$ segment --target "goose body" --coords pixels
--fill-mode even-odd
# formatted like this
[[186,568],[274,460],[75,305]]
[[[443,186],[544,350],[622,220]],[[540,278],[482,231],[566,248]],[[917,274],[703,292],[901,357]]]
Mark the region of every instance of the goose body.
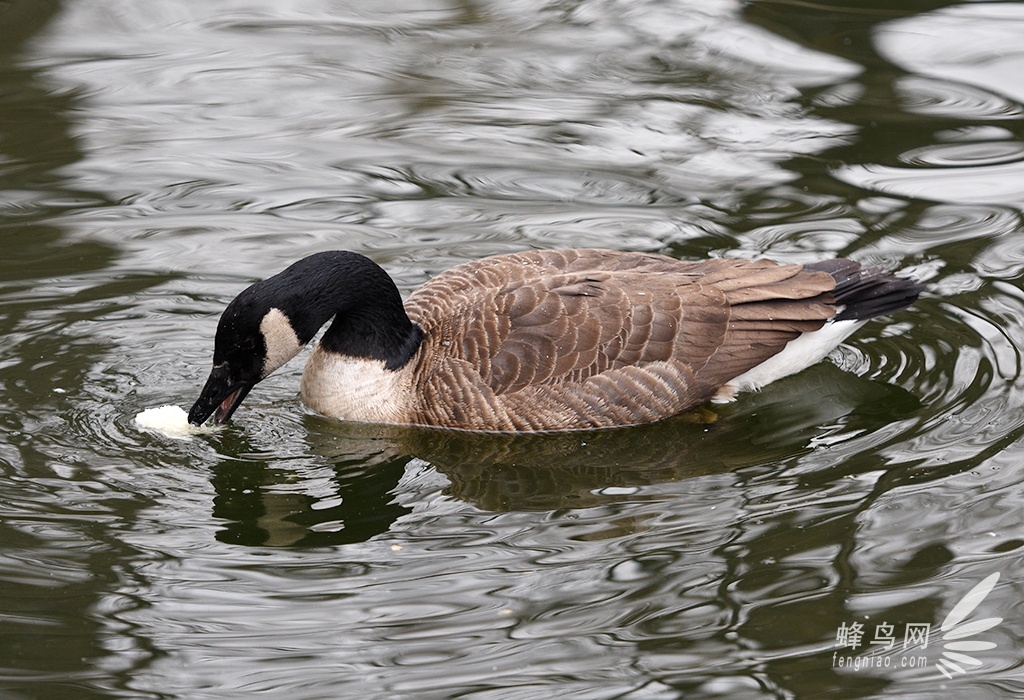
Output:
[[212,373],[189,416],[190,423],[226,422],[251,388],[299,351],[328,320],[334,320],[310,356],[302,377],[302,400],[315,411],[340,419],[482,431],[546,431],[602,428],[655,422],[711,401],[725,401],[818,362],[868,318],[905,308],[917,298],[921,285],[841,258],[807,265],[727,259],[688,262],[654,254],[589,249],[528,251],[494,256],[454,267],[429,280],[403,304],[395,284],[380,267],[360,254],[339,251],[316,254],[243,291],[226,309],[218,325]]

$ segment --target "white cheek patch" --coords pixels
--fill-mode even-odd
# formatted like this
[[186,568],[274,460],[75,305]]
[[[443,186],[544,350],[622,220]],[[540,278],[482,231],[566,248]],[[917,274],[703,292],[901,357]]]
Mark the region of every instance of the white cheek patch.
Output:
[[262,377],[266,377],[300,352],[302,347],[286,315],[277,308],[271,308],[261,321],[260,330],[265,341],[266,355],[263,366]]

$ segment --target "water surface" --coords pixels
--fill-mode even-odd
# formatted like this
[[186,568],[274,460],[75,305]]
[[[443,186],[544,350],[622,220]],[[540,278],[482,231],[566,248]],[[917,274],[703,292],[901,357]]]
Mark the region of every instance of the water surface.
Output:
[[[1024,138],[1024,4],[599,1],[417,2],[52,0],[0,6],[0,517],[0,696],[14,698],[597,698],[1012,698],[1024,692],[1022,409]],[[766,256],[796,262],[841,255],[908,271],[931,283],[914,308],[868,325],[825,363],[720,410],[713,424],[679,418],[649,427],[569,436],[488,438],[346,425],[310,414],[297,400],[298,360],[258,387],[226,430],[181,442],[138,430],[131,419],[145,407],[192,403],[207,372],[217,315],[241,288],[312,252],[345,247],[380,261],[406,294],[443,268],[488,254],[559,246],[603,246],[697,258]],[[973,649],[944,647],[964,624],[1000,618],[963,638]],[[958,627],[939,629],[964,597],[975,604]],[[993,573],[1000,578],[982,599],[967,594]],[[927,648],[907,631],[929,626]]]

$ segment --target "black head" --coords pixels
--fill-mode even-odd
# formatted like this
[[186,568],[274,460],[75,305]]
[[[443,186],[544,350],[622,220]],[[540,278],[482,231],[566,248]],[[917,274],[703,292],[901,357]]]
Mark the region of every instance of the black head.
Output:
[[303,344],[298,339],[290,321],[283,311],[275,306],[275,295],[268,293],[267,280],[249,287],[231,302],[222,315],[216,332],[212,371],[198,399],[189,412],[189,422],[198,426],[212,415],[216,424],[226,423],[252,388],[282,364],[299,352]]
[[421,333],[405,313],[398,290],[386,272],[366,257],[351,252],[331,251],[306,257],[274,276],[248,287],[231,302],[222,315],[216,333],[212,372],[188,416],[190,424],[200,425],[212,415],[216,424],[227,422],[249,392],[255,385],[297,354],[330,318],[337,318],[323,338],[325,348],[332,351],[384,360],[390,370],[402,366],[418,348]]

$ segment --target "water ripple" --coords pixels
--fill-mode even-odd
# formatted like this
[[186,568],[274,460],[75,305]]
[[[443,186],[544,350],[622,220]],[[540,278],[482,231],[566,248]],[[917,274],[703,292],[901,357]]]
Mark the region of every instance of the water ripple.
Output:
[[937,117],[950,117],[960,120],[995,120],[1018,119],[1024,116],[1024,106],[993,92],[968,85],[959,84],[950,81],[914,75],[901,78],[896,84],[901,102],[901,108],[907,112]]
[[886,194],[940,202],[974,204],[1004,204],[1018,208],[1024,201],[1024,160],[1017,159],[1011,162],[965,168],[901,168],[878,165],[849,165],[837,169],[833,172],[837,178],[854,186]]
[[[451,697],[809,697],[846,692],[892,697],[941,692],[937,679],[909,673],[853,677],[830,666],[839,625],[941,621],[971,583],[1001,572],[984,614],[1006,618],[992,633],[1001,646],[970,676],[975,685],[1011,697],[1020,639],[1020,456],[1024,442],[1022,177],[1019,6],[977,3],[928,12],[767,3],[589,0],[565,2],[212,3],[159,0],[146,3],[65,3],[33,39],[12,49],[0,137],[4,261],[0,279],[0,559],[11,692],[138,697]],[[367,252],[394,274],[404,294],[453,263],[516,249],[582,245],[660,251],[686,257],[770,255],[795,262],[842,254],[927,277],[929,289],[910,310],[870,322],[827,362],[726,406],[639,428],[564,436],[475,436],[342,424],[305,412],[297,396],[299,361],[259,385],[229,427],[185,442],[137,430],[132,417],[144,407],[191,402],[205,377],[218,314],[240,289],[306,254],[337,247]]]
[[1003,142],[985,141],[978,143],[935,144],[914,149],[901,154],[901,160],[911,166],[958,167],[976,167],[1016,162],[1024,160],[1024,144],[1013,142]]

